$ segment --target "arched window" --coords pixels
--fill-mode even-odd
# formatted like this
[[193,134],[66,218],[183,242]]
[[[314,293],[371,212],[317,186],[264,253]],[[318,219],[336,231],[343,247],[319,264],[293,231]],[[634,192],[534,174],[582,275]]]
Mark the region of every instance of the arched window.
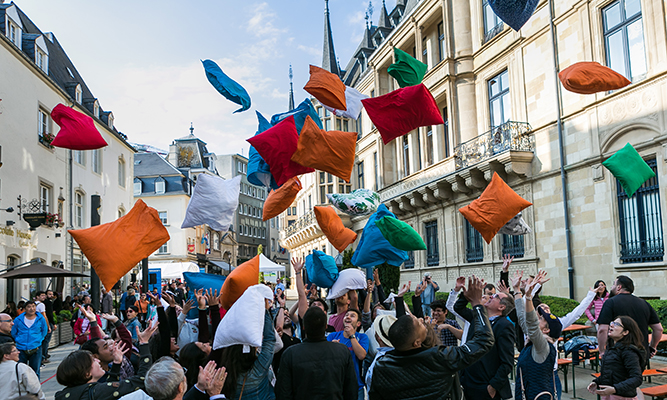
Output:
[[74,198],[74,223],[76,227],[80,228],[84,226],[84,202],[85,196],[82,192],[76,190]]
[[214,233],[213,236],[213,249],[215,250],[219,250],[220,248],[220,237],[218,233]]

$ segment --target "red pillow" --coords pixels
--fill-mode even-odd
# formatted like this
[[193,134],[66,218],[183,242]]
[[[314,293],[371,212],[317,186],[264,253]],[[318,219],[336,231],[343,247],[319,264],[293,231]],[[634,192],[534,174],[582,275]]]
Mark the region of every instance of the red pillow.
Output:
[[385,144],[419,127],[426,126],[444,124],[444,122],[434,98],[424,84],[398,89],[385,95],[374,98],[363,99],[362,102],[370,118],[379,131]]
[[482,236],[487,243],[490,243],[499,230],[517,214],[524,209],[532,204],[518,195],[499,177],[497,173],[494,173],[491,182],[484,191],[481,196],[470,204],[459,209],[459,210],[469,222]]
[[298,136],[295,125],[294,116],[289,116],[271,128],[247,140],[257,151],[269,166],[271,174],[274,178],[280,187],[292,177],[307,173],[314,172],[314,169],[305,167],[297,163],[290,160],[297,149]]
[[310,79],[304,87],[304,90],[315,97],[322,104],[338,110],[347,110],[345,92],[346,88],[345,85],[337,75],[318,67],[310,65]]
[[73,230],[68,230],[96,272],[105,288],[110,291],[114,284],[142,260],[150,255],[162,246],[170,238],[155,209],[147,206],[140,198],[131,210],[124,216],[112,222],[85,229]]
[[315,206],[314,211],[318,224],[329,241],[339,252],[343,252],[349,245],[355,241],[357,237],[357,233],[345,227],[340,217],[336,212],[334,208],[330,206]]
[[225,310],[229,310],[234,303],[238,300],[248,287],[255,285],[259,283],[259,255],[258,255],[235,268],[227,277],[224,282],[222,288],[221,305]]
[[51,143],[53,146],[75,150],[92,150],[101,148],[108,145],[96,128],[92,118],[73,109],[62,104],[57,104],[51,112],[51,117],[60,127],[58,134]]
[[596,62],[580,62],[574,64],[560,72],[558,76],[565,89],[572,92],[582,94],[588,94],[619,89],[631,84],[631,82],[626,77],[607,67],[603,66]]
[[302,185],[298,177],[294,177],[279,188],[270,192],[265,201],[263,211],[263,221],[266,221],[277,216],[288,208],[292,204],[302,187]]
[[291,160],[304,166],[314,168],[318,170],[328,172],[344,180],[349,183],[354,164],[357,136],[357,132],[328,131],[321,130],[312,119],[309,115],[305,121],[298,140],[296,152],[292,155]]

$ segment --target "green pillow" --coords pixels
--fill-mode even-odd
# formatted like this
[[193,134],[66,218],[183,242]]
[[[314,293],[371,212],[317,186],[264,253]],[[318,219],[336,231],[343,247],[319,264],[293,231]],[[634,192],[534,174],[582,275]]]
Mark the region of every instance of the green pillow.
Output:
[[407,53],[397,48],[394,48],[395,63],[389,66],[387,72],[396,79],[401,88],[409,86],[414,86],[420,84],[428,68],[427,65],[411,56]]
[[390,216],[386,216],[374,222],[387,241],[393,246],[398,249],[406,251],[421,250],[425,250],[427,249],[426,245],[420,235],[408,224]]
[[629,142],[626,145],[603,163],[603,164],[620,182],[624,190],[628,197],[632,197],[635,192],[649,179],[655,177],[655,173],[653,171]]

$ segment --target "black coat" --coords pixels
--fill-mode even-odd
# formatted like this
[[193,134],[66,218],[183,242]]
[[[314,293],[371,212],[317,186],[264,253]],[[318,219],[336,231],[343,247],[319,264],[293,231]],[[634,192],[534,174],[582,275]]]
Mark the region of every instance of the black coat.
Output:
[[276,382],[275,393],[277,400],[290,399],[319,400],[356,400],[358,396],[358,386],[355,368],[351,353],[347,347],[338,343],[329,342],[324,338],[318,341],[312,341],[308,339],[301,343],[293,345],[286,349],[281,358],[281,362]]
[[[512,397],[509,375],[512,370],[514,363],[515,328],[512,322],[506,317],[498,316],[491,323],[495,341],[494,347],[477,362],[461,372],[461,383],[464,389],[477,390],[485,390],[488,385],[492,386],[503,399]],[[471,309],[466,308],[468,301],[462,294],[454,305],[454,310],[463,318],[470,322],[473,318],[473,313]],[[467,340],[471,339],[472,332],[469,330]]]
[[475,316],[472,321],[470,330],[474,333],[471,338],[464,346],[439,346],[428,349],[417,349],[405,352],[393,350],[377,359],[374,369],[369,394],[371,400],[380,399],[384,400],[397,399],[403,400],[412,399],[428,400],[457,399],[461,397],[457,385],[457,372],[475,363],[490,350],[494,343],[493,333],[485,309],[481,306],[475,306],[472,311]]
[[593,380],[599,385],[613,386],[616,390],[616,395],[624,397],[632,397],[636,396],[636,390],[642,383],[642,365],[644,365],[643,357],[645,357],[645,351],[640,349],[633,345],[627,345],[620,343],[608,347],[602,359],[602,364],[599,377]]

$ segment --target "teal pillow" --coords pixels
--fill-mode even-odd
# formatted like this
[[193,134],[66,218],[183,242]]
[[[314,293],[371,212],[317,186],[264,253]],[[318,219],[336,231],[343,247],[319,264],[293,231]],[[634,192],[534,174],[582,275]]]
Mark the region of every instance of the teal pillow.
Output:
[[390,216],[386,216],[374,222],[381,232],[381,233],[390,244],[398,249],[406,251],[421,250],[426,250],[427,248],[421,236],[408,224]]
[[653,171],[629,142],[626,145],[603,163],[603,164],[620,182],[624,190],[628,197],[632,197],[635,192],[649,179],[655,177],[655,173]]

